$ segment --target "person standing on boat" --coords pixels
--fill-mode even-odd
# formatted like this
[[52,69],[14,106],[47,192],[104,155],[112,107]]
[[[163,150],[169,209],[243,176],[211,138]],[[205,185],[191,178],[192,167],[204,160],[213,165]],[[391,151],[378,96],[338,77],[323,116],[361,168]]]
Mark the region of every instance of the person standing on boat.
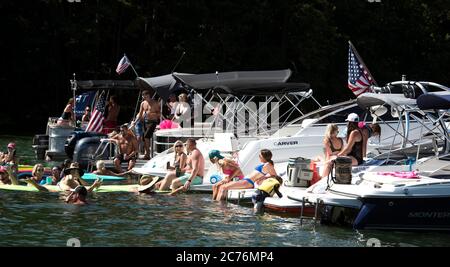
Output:
[[131,170],[135,165],[138,154],[138,143],[136,138],[129,128],[128,129],[128,124],[123,124],[120,128],[120,133],[110,140],[115,141],[119,148],[119,154],[115,157],[114,162],[116,168],[119,173],[122,173],[121,163],[128,162],[128,166],[127,171]]
[[346,121],[348,122],[347,127],[347,143],[341,151],[337,155],[338,157],[349,156],[352,160],[352,165],[355,166],[359,165],[363,163],[363,154],[365,150],[363,146],[364,146],[364,139],[362,131],[358,125],[359,117],[356,113],[352,113],[348,115]]
[[120,107],[117,102],[117,98],[115,95],[111,95],[106,107],[107,114],[104,122],[104,126],[103,133],[108,134],[116,129],[118,124],[118,118],[120,110]]
[[143,100],[140,106],[139,112],[134,120],[131,125],[134,126],[138,120],[143,121],[144,125],[144,146],[145,154],[144,159],[149,160],[150,158],[150,151],[153,146],[153,134],[156,128],[159,123],[161,115],[161,112],[159,103],[150,97],[150,93],[148,90],[144,90],[142,93]]
[[177,107],[179,103],[175,94],[171,94],[170,93],[169,98],[166,104],[170,110],[170,115],[169,115],[165,118],[172,120],[174,118],[176,111]]
[[239,181],[231,182],[221,186],[216,200],[225,200],[228,194],[228,190],[235,189],[250,189],[255,188],[255,184],[257,185],[265,179],[271,177],[278,176],[274,167],[274,164],[272,160],[272,152],[267,149],[262,149],[259,154],[259,158],[261,163],[255,169],[248,177],[243,179]]
[[180,124],[183,122],[185,123],[184,126],[190,127],[191,110],[188,102],[188,98],[187,94],[184,93],[179,95],[179,102],[175,110],[174,118],[173,120],[178,123]]
[[75,125],[75,121],[74,108],[75,102],[73,98],[70,98],[64,110],[62,115],[58,120],[57,124],[60,125]]
[[186,142],[186,148],[189,156],[188,156],[184,175],[176,179],[171,182],[171,186],[172,191],[171,195],[174,195],[181,191],[188,191],[191,185],[199,185],[203,183],[203,178],[205,170],[205,161],[203,156],[199,149],[196,146],[196,142],[194,138],[189,138]]
[[90,108],[88,105],[85,109],[84,113],[82,117],[81,123],[81,127],[82,129],[86,129],[90,120],[91,117]]
[[339,127],[335,124],[329,124],[326,129],[325,136],[323,141],[324,147],[324,154],[325,158],[323,162],[323,170],[320,177],[325,177],[329,175],[333,165],[333,160],[337,158],[337,156],[341,151],[344,147],[344,142],[342,138],[338,137],[339,131]]
[[224,175],[223,179],[213,185],[213,194],[212,199],[217,201],[217,196],[219,191],[222,186],[233,181],[233,178],[237,178],[241,181],[244,177],[244,176],[239,166],[235,161],[231,159],[227,159],[222,156],[218,150],[211,150],[209,153],[209,158],[212,164],[217,164],[218,168],[221,170]]

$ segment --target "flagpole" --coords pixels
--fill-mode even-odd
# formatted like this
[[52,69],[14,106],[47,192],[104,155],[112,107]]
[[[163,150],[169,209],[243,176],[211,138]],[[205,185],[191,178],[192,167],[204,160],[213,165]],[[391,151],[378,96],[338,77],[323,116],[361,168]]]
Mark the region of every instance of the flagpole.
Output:
[[348,41],[349,45],[352,47],[356,57],[357,57],[360,62],[364,65],[368,72],[368,73],[373,80],[376,86],[378,86],[378,85],[374,77],[370,72],[370,71],[367,66],[362,59],[357,51],[355,47],[351,42],[352,41]]
[[[131,62],[130,60],[129,63],[130,61],[130,65],[134,72],[136,76],[137,79],[139,76],[132,63]],[[126,54],[124,53],[125,58],[126,56]]]

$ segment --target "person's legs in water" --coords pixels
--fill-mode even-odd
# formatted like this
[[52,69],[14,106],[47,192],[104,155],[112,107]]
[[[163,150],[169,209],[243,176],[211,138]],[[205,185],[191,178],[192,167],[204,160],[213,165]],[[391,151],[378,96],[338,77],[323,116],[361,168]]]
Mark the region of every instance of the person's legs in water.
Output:
[[269,195],[265,192],[257,189],[253,194],[252,197],[252,202],[254,205],[254,213],[257,214],[262,214],[264,211],[264,199]]

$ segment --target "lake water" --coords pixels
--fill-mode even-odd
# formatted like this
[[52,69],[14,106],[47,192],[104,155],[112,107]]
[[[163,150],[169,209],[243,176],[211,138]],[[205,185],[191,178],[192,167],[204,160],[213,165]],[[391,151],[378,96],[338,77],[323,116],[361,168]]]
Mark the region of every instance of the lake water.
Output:
[[[37,193],[0,190],[0,246],[66,246],[68,239],[77,238],[82,246],[236,246],[253,247],[264,246],[273,247],[296,246],[325,246],[329,247],[366,246],[368,239],[375,238],[380,240],[382,246],[448,246],[450,242],[450,234],[444,233],[373,231],[355,231],[349,228],[345,228],[314,225],[307,220],[301,227],[299,217],[287,217],[274,214],[254,215],[250,207],[227,203],[212,202],[210,194],[187,194],[171,197],[163,195],[141,196],[130,193],[111,193],[97,194],[90,198],[90,206],[75,206],[64,203],[63,197],[57,193]],[[0,150],[6,150],[7,143],[13,140],[17,143],[21,163],[35,163],[31,146],[31,137],[22,137],[0,136]]]

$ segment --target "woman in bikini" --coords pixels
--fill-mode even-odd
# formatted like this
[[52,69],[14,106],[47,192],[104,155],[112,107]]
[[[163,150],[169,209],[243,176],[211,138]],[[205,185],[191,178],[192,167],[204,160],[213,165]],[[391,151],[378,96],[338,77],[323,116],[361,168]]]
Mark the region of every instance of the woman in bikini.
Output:
[[339,132],[339,127],[335,124],[329,124],[326,129],[325,136],[323,142],[324,146],[325,162],[324,160],[323,170],[320,177],[324,177],[328,176],[332,167],[332,162],[337,156],[339,152],[343,149],[344,145],[343,139],[337,136]]
[[218,193],[221,187],[226,184],[230,183],[235,177],[241,180],[245,177],[243,174],[237,163],[231,159],[227,159],[222,156],[218,150],[213,150],[209,152],[209,157],[212,164],[217,164],[218,167],[222,172],[225,175],[223,179],[213,185],[213,195],[212,199],[217,200]]
[[239,181],[231,182],[221,186],[218,193],[217,200],[225,200],[227,196],[228,190],[235,189],[250,189],[255,188],[255,184],[259,184],[265,179],[269,177],[277,176],[272,159],[272,155],[271,151],[266,149],[262,149],[259,154],[259,158],[261,163],[255,169],[249,176]]

